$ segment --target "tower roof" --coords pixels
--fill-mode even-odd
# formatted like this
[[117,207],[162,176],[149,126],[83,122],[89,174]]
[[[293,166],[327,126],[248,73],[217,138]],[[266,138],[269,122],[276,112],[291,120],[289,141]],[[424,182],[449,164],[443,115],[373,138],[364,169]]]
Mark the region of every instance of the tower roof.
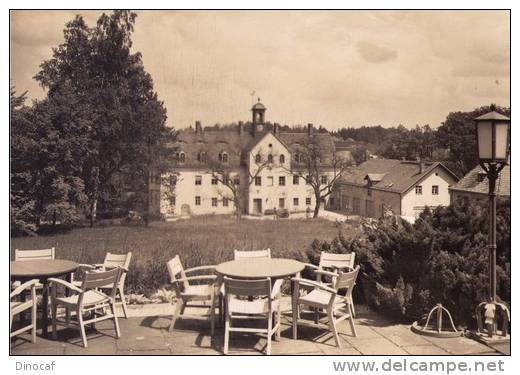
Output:
[[258,102],[254,104],[251,110],[253,111],[256,110],[264,110],[265,112],[266,108],[260,101],[260,98],[258,98]]

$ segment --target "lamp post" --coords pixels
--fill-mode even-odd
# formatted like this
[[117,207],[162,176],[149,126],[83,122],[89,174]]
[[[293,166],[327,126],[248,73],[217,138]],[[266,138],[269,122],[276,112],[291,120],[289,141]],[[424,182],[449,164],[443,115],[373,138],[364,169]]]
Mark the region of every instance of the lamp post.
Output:
[[500,172],[507,163],[508,159],[508,132],[510,124],[509,118],[495,111],[495,106],[491,104],[491,111],[474,119],[476,129],[479,163],[487,175],[489,183],[489,215],[488,264],[489,281],[488,300],[480,303],[476,309],[478,327],[477,336],[481,341],[494,342],[508,340],[507,330],[510,319],[510,314],[506,305],[497,301],[496,288],[497,281],[496,276],[496,184]]

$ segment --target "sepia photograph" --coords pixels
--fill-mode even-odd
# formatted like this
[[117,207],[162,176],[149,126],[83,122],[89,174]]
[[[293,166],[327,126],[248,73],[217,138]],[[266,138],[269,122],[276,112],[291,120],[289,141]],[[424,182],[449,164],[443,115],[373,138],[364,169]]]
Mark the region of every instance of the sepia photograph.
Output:
[[[326,371],[372,373],[386,357],[436,356],[436,366],[450,360],[472,372],[502,371],[503,361],[488,356],[511,356],[511,9],[449,10],[13,10],[9,10],[9,241],[10,319],[9,354],[21,374],[36,368],[16,358],[37,357],[41,371],[46,356],[211,356],[370,356],[337,361]],[[450,366],[431,368],[432,361],[414,362],[418,367],[410,371],[450,373]],[[459,362],[474,354],[477,361]]]

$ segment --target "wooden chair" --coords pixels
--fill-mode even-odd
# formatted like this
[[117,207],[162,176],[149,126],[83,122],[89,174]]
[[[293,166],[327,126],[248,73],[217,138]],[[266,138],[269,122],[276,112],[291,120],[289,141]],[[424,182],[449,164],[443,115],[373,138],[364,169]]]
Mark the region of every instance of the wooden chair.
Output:
[[[215,325],[215,310],[217,301],[217,277],[213,274],[186,276],[196,272],[211,270],[210,271],[214,272],[216,266],[203,266],[191,268],[185,270],[181,263],[179,254],[167,262],[167,266],[171,282],[173,285],[176,295],[176,300],[175,309],[169,329],[170,333],[173,330],[176,320],[180,318],[185,318],[200,319],[200,315],[189,315],[184,314],[185,308],[189,306],[197,306],[197,304],[189,305],[192,302],[205,302],[209,301],[210,305],[209,318],[211,325],[211,335],[214,335]],[[195,285],[190,284],[190,281],[200,281],[203,280],[207,283]]]
[[[326,272],[331,270],[334,274],[339,271],[350,271],[354,270],[356,252],[348,254],[338,254],[325,252],[323,251],[320,255],[320,261],[318,266],[312,265],[314,264],[305,263],[305,267],[312,269],[316,275],[316,281],[323,283],[332,287],[335,281],[335,276],[331,276],[330,272]],[[352,299],[350,298],[351,309],[354,317],[355,317],[355,308]],[[323,281],[323,276],[330,276],[332,282],[327,282]]]
[[271,258],[271,252],[270,248],[269,248],[262,250],[244,251],[234,250],[234,258],[235,260],[239,259],[250,258]]
[[[90,265],[86,264],[81,264],[78,271],[80,273],[87,271],[104,271],[119,267],[121,268],[122,272],[117,288],[116,298],[119,297],[116,301],[116,305],[121,305],[125,319],[128,318],[127,313],[126,298],[124,292],[124,288],[126,277],[131,259],[133,253],[129,252],[126,254],[119,254],[107,253],[103,263]],[[112,284],[100,287],[103,290],[111,290]],[[82,281],[73,281],[73,285],[80,286]]]
[[[55,259],[55,249],[53,246],[52,248],[35,250],[23,250],[15,249],[15,254],[14,260],[17,261],[43,260],[51,260]],[[16,288],[22,284],[18,281],[15,281],[12,285],[13,288]],[[42,289],[43,285],[39,281],[36,285],[36,289]]]
[[[298,278],[291,279],[295,284],[293,299],[293,339],[297,339],[297,328],[300,312],[300,306],[310,307],[315,312],[319,311],[320,313],[327,312],[325,318],[328,322],[328,327],[333,334],[337,346],[341,348],[337,327],[337,323],[348,318],[353,335],[357,336],[350,303],[352,290],[355,284],[360,268],[358,265],[354,271],[337,274],[331,272],[329,276],[334,276],[334,283],[333,287],[315,281]],[[300,286],[309,287],[314,288],[310,292],[304,295],[300,295]],[[314,325],[323,326],[321,319]],[[338,293],[346,289],[346,294],[342,295]]]
[[[87,339],[85,331],[85,325],[92,324],[96,322],[109,319],[113,319],[116,338],[120,338],[120,331],[115,308],[115,301],[117,288],[122,272],[121,268],[117,267],[108,271],[96,272],[84,272],[81,287],[78,287],[61,279],[51,278],[49,280],[52,292],[51,296],[52,316],[53,337],[56,338],[57,329],[57,325],[78,328],[80,331],[84,347],[87,348]],[[57,297],[57,286],[60,285],[77,294],[66,297]],[[66,321],[57,320],[57,308],[60,304],[66,308]],[[110,293],[106,294],[99,289],[108,285],[112,285]],[[76,312],[76,322],[71,322],[70,311],[72,310]],[[83,313],[91,313],[92,317],[88,320],[84,320]],[[106,312],[106,307],[110,307],[110,312]],[[98,316],[100,310],[102,315]]]
[[[10,332],[10,336],[11,338],[30,330],[31,332],[31,339],[32,343],[36,342],[37,299],[36,296],[36,286],[38,283],[38,279],[33,279],[22,284],[13,290],[10,294],[10,331],[12,328],[14,317],[29,309],[31,310],[31,324],[20,328],[14,332]],[[20,295],[26,290],[30,290],[31,295],[31,299],[27,301],[13,301],[14,298]]]
[[[277,279],[271,290],[271,278],[256,280],[240,280],[224,277],[224,287],[226,302],[225,337],[224,338],[224,354],[228,354],[230,332],[242,332],[267,333],[267,355],[271,355],[271,345],[272,335],[276,332],[276,339],[280,339],[281,317],[280,303],[281,293],[282,279]],[[267,328],[231,327],[232,319],[267,319]],[[250,300],[239,297],[250,297],[248,296],[267,297]],[[273,315],[276,315],[274,323],[273,327]]]

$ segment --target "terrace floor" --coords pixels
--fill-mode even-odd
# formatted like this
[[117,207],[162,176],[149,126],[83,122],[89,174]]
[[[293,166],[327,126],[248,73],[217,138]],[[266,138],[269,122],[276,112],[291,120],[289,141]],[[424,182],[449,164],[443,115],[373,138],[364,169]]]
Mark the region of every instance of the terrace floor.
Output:
[[[164,304],[159,309],[139,308],[132,309],[129,319],[119,319],[122,336],[116,340],[111,320],[97,323],[95,329],[87,330],[88,348],[83,348],[78,330],[64,328],[58,331],[58,340],[38,336],[35,345],[28,341],[28,335],[23,335],[13,339],[11,346],[11,355],[222,355],[224,327],[217,327],[214,337],[211,338],[208,321],[183,319],[177,321],[173,332],[168,332],[170,317],[166,315],[173,306]],[[289,314],[285,315],[282,321],[281,341],[272,341],[272,355],[489,355],[510,354],[509,344],[492,348],[465,337],[443,339],[421,336],[413,333],[407,325],[393,323],[380,314],[372,311],[363,306],[357,306],[357,316],[356,321],[357,337],[353,337],[347,322],[341,322],[339,326],[342,348],[337,348],[331,334],[315,327],[298,326],[298,340],[293,340]],[[266,342],[265,336],[232,332],[230,339],[230,355],[260,355],[264,353]]]

